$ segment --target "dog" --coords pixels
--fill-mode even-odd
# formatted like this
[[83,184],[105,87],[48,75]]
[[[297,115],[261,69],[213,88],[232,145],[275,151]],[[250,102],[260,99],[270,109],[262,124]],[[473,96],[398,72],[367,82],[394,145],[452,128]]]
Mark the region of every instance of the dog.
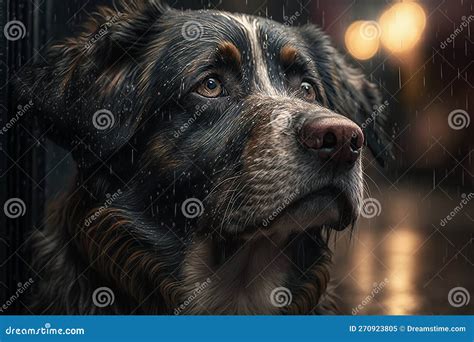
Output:
[[366,145],[381,164],[387,161],[389,141],[384,115],[370,116],[382,100],[376,86],[349,64],[320,29],[312,24],[292,28],[266,18],[220,11],[179,11],[158,0],[145,1],[123,1],[115,8],[100,8],[78,33],[50,47],[44,59],[28,68],[17,80],[20,98],[34,100],[39,122],[49,129],[49,137],[72,154],[78,169],[70,189],[51,206],[45,218],[46,228],[34,234],[34,267],[41,276],[33,293],[30,310],[39,314],[324,314],[337,313],[333,292],[327,291],[330,282],[331,254],[328,242],[331,233],[355,226],[363,196],[362,151]]

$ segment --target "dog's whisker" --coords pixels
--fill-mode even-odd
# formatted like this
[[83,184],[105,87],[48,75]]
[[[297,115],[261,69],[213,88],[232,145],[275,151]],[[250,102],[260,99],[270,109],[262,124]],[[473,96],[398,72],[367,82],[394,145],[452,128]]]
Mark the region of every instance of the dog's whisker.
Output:
[[[363,143],[375,152],[384,150],[384,120],[362,131],[360,122],[370,118],[372,107],[380,102],[376,88],[345,61],[319,29],[311,25],[294,28],[255,16],[214,11],[192,12],[173,9],[158,1],[120,1],[120,13],[104,7],[78,33],[49,48],[45,57],[27,68],[23,77],[18,79],[20,99],[35,100],[41,124],[53,127],[47,137],[69,150],[78,168],[67,203],[59,203],[54,210],[54,221],[38,234],[34,257],[41,271],[48,272],[35,299],[36,308],[48,308],[45,313],[192,314],[210,313],[255,314],[307,314],[326,310],[323,300],[329,277],[330,246],[345,236],[335,232],[354,226],[364,194],[375,181],[362,171]],[[295,299],[283,307],[271,303],[272,290],[288,286]],[[116,301],[108,307],[98,306],[90,296],[106,284]],[[206,288],[196,294],[196,283]]]

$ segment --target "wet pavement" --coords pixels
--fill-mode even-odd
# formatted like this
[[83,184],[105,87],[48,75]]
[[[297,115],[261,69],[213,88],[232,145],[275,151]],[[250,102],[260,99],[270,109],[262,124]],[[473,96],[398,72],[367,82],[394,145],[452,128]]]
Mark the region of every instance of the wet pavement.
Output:
[[[371,193],[369,197],[377,199],[380,204],[378,212],[367,212],[358,223],[352,235],[347,230],[338,237],[335,249],[334,277],[338,294],[342,300],[346,313],[359,314],[409,315],[414,314],[474,314],[474,241],[474,198],[468,194],[435,187],[406,185],[379,187]],[[467,204],[460,205],[464,199]]]

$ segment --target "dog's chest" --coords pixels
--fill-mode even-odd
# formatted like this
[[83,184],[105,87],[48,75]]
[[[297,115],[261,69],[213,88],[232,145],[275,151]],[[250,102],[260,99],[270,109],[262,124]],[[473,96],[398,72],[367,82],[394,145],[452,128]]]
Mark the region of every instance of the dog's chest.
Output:
[[269,314],[278,312],[279,308],[272,304],[271,295],[273,290],[278,287],[284,286],[289,268],[289,260],[273,242],[264,238],[256,242],[247,242],[230,258],[220,265],[213,267],[212,242],[204,241],[194,244],[186,259],[184,270],[185,293],[181,310],[186,313],[217,314]]

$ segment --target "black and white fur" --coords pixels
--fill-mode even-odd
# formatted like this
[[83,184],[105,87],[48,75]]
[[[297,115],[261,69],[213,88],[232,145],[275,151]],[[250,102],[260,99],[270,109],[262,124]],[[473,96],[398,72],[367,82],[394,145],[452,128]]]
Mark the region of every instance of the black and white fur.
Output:
[[[331,266],[327,239],[332,227],[339,230],[354,224],[360,209],[363,189],[361,162],[349,170],[337,170],[307,155],[296,139],[297,130],[308,117],[342,115],[360,124],[366,120],[379,100],[378,91],[359,71],[349,66],[317,26],[288,27],[266,18],[215,11],[177,11],[156,0],[148,1],[123,1],[117,9],[101,8],[78,34],[51,47],[46,61],[32,67],[17,80],[22,98],[34,98],[38,104],[38,116],[45,127],[54,126],[49,137],[73,153],[78,166],[77,176],[70,189],[48,212],[45,231],[35,234],[34,261],[42,279],[38,281],[31,308],[35,313],[62,314],[173,314],[307,314],[335,312],[326,294]],[[367,126],[365,133],[369,146],[380,161],[385,159],[384,120],[382,116]],[[196,87],[210,74],[218,76],[227,90],[225,96],[206,98],[196,93]],[[306,102],[291,85],[290,79],[298,83],[305,79],[312,83],[318,95],[316,101]],[[115,300],[105,308],[94,304],[94,290],[105,286],[113,290]],[[114,125],[106,130],[97,130],[93,115],[104,108],[113,114]],[[281,307],[271,301],[272,292],[282,286],[292,293],[292,301]],[[200,216],[183,215],[182,204],[189,198],[200,200],[203,209]],[[283,65],[279,57],[284,46],[290,46],[299,53],[291,65]],[[218,54],[223,43],[229,45],[231,56]],[[91,45],[91,38],[105,27],[105,32]],[[121,194],[106,206],[107,199],[119,190]],[[205,289],[196,292],[196,284],[205,284]],[[86,220],[97,212],[96,219],[86,224]],[[190,24],[198,38],[188,32]]]

